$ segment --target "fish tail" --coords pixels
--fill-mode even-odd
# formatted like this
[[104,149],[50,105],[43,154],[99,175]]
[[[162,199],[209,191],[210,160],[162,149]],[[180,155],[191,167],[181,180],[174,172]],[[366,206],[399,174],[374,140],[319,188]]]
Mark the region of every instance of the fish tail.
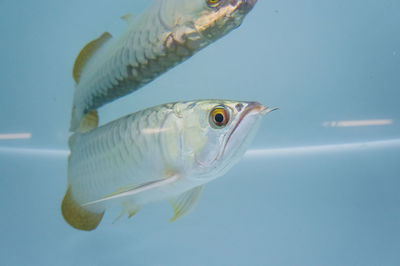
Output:
[[88,231],[93,230],[98,226],[104,214],[104,211],[100,213],[91,212],[80,206],[72,197],[71,193],[71,189],[69,186],[62,202],[61,208],[62,214],[67,223],[73,227],[77,229],[84,230]]
[[79,109],[78,109],[74,106],[73,105],[72,112],[70,126],[70,131],[73,132],[78,132],[82,133],[87,132],[97,127],[98,125],[98,114],[97,110],[93,110],[85,114]]

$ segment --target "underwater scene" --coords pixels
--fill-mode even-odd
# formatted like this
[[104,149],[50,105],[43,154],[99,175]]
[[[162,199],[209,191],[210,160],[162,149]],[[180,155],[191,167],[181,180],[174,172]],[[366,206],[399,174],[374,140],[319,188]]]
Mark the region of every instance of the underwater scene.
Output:
[[19,1],[1,0],[0,5],[0,164],[1,174],[0,265],[316,265],[400,265],[400,4],[399,0],[359,1],[174,0],[98,1]]

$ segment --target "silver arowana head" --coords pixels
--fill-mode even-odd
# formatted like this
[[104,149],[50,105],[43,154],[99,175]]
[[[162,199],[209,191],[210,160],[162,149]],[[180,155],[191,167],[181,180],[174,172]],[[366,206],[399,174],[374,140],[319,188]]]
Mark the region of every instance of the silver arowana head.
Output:
[[177,162],[178,160],[185,172],[186,176],[190,179],[207,181],[222,175],[228,171],[244,154],[252,140],[259,126],[262,116],[275,109],[267,108],[256,102],[244,102],[221,100],[202,100],[192,102],[176,103],[173,108],[177,115],[170,118],[166,126],[176,128],[176,135],[170,135],[165,139],[171,160]]
[[190,49],[198,49],[203,47],[221,37],[240,25],[244,18],[255,5],[258,0],[170,0],[164,1],[161,13],[161,17],[165,25],[173,31],[176,40],[187,45]]

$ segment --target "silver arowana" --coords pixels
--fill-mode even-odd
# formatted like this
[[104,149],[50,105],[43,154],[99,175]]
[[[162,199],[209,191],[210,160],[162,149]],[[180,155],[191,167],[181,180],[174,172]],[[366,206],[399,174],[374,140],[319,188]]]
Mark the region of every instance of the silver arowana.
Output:
[[118,38],[112,39],[110,34],[106,32],[97,39],[89,43],[82,49],[75,62],[73,73],[76,84],[74,95],[70,131],[84,132],[97,126],[98,122],[97,109],[103,105],[138,89],[179,63],[188,58],[198,51],[226,34],[241,24],[243,19],[255,4],[257,0],[156,0],[141,16],[134,18],[128,15],[123,17],[128,23],[128,29]]
[[72,135],[69,142],[71,152],[68,162],[68,188],[62,204],[62,212],[66,221],[74,227],[83,230],[94,230],[100,222],[107,206],[121,204],[123,209],[121,216],[126,213],[130,216],[134,215],[144,204],[169,198],[174,210],[174,217],[170,220],[175,220],[191,210],[199,197],[204,184],[226,173],[243,155],[256,132],[262,116],[272,110],[254,102],[242,102],[222,100],[202,100],[198,101],[170,103],[143,110],[119,119],[85,133],[76,133]]

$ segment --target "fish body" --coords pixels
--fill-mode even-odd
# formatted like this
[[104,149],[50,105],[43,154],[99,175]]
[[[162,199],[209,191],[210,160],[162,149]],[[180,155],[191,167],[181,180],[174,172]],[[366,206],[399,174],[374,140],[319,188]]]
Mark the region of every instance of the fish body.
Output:
[[220,100],[202,100],[195,101],[171,103],[157,106],[131,114],[85,133],[75,133],[69,140],[71,152],[68,163],[68,189],[62,205],[62,210],[65,220],[77,229],[91,230],[97,227],[105,210],[112,205],[123,205],[123,213],[129,213],[129,217],[139,210],[141,206],[151,202],[169,199],[175,210],[173,220],[189,212],[199,197],[204,184],[224,174],[242,157],[254,135],[263,115],[271,110],[255,102],[243,102]]
[[[105,33],[97,39],[87,44],[78,56],[75,62],[73,73],[76,83],[73,102],[70,130],[82,132],[87,130],[81,124],[85,116],[105,104],[130,93],[140,88],[171,68],[188,58],[198,51],[226,34],[241,24],[243,19],[255,4],[257,0],[155,0],[151,6],[140,16],[133,18],[129,16],[124,17],[128,22],[128,26],[125,32],[118,38],[113,38],[109,33]],[[90,129],[97,126],[96,122]]]

